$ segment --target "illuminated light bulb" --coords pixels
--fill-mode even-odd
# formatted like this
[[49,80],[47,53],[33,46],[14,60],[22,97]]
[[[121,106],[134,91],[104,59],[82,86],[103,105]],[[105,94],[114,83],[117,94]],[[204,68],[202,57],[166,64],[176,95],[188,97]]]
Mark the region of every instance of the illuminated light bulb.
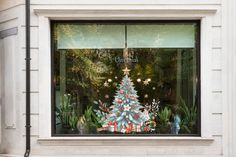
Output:
[[139,78],[138,77],[137,82],[141,82],[141,79]]
[[147,81],[150,82],[151,80],[151,78],[148,78]]
[[108,82],[112,82],[112,79],[108,79]]

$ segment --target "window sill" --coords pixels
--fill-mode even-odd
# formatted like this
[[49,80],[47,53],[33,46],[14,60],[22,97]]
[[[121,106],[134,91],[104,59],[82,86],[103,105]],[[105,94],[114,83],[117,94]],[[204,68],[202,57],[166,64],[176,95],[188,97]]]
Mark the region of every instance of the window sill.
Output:
[[37,142],[41,145],[64,146],[76,146],[76,145],[80,146],[87,145],[92,146],[105,145],[109,146],[116,145],[135,145],[133,146],[142,145],[146,145],[144,146],[151,145],[158,145],[160,146],[177,144],[182,145],[207,145],[211,144],[214,140],[214,138],[194,137],[52,137],[48,138],[39,138]]

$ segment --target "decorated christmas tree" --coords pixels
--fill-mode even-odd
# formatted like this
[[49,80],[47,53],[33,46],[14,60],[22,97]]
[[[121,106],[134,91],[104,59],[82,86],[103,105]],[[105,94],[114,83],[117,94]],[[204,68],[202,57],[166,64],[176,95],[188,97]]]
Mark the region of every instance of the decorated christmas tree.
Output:
[[149,118],[148,113],[142,112],[143,106],[139,103],[138,99],[137,92],[134,88],[133,83],[129,77],[128,76],[129,72],[128,68],[123,69],[125,75],[122,80],[120,85],[119,86],[114,99],[113,104],[105,122],[105,126],[103,127],[108,127],[108,130],[112,132],[118,132],[125,133],[138,132],[149,131],[149,129],[146,125],[145,122],[150,119]]

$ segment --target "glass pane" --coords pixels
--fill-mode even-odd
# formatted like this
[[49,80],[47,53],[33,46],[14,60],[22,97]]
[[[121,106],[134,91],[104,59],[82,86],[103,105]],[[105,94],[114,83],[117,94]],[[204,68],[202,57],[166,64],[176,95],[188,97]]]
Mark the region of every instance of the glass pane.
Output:
[[140,25],[134,24],[136,25],[128,25],[127,28],[127,43],[129,48],[194,48],[195,46],[195,25],[193,24],[187,24],[189,25],[183,24],[176,25],[164,24],[148,24],[138,24]]
[[125,26],[123,25],[105,25],[99,24],[101,25],[95,24],[94,25],[88,24],[90,25],[84,24],[65,24],[61,25],[58,25],[57,27],[58,45],[57,49],[75,49],[106,48],[125,48]]
[[[200,130],[199,125],[199,96],[198,67],[199,60],[196,47],[191,47],[177,46],[174,48],[163,48],[147,47],[111,48],[82,48],[58,49],[57,44],[58,32],[62,28],[56,29],[62,24],[58,23],[53,25],[55,48],[54,47],[53,70],[54,100],[55,104],[54,111],[54,134],[94,135],[159,135],[163,134],[170,135],[198,135]],[[145,33],[141,31],[135,32],[140,39],[143,34],[144,41],[152,41],[152,37],[149,38]],[[130,33],[131,23],[123,24],[123,28],[127,28],[123,35],[124,37]],[[195,27],[191,35],[195,38],[198,30],[198,25],[194,23],[188,24]],[[173,26],[185,27],[185,24],[176,24],[167,24]],[[68,33],[73,33],[76,31],[68,29]],[[85,38],[85,42],[89,43],[90,38]],[[80,27],[76,27],[78,32]],[[167,29],[167,34],[171,33]],[[175,39],[175,35],[170,37]],[[85,25],[90,27],[90,24]],[[181,38],[181,35],[176,37]],[[194,43],[197,42],[194,38]],[[97,25],[93,23],[92,26]],[[153,27],[155,25],[149,24]],[[91,37],[93,35],[88,33]],[[163,27],[162,24],[159,28]]]

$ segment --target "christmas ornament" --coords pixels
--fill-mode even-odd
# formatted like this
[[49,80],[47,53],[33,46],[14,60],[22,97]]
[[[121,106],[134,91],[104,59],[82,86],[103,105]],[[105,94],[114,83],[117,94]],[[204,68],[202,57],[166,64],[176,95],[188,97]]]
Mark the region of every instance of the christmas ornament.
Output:
[[106,93],[105,98],[108,99],[109,97],[108,93],[107,95]]
[[135,114],[134,117],[134,119],[139,119],[140,116],[137,114]]
[[122,100],[120,99],[118,99],[118,103],[122,104],[120,103],[122,103]]
[[141,79],[139,78],[138,77],[137,82],[141,82]]
[[109,87],[109,85],[107,81],[105,81],[104,86],[105,87]]
[[125,72],[124,73],[124,75],[129,75],[130,69],[127,68],[127,67],[121,71]]
[[143,81],[143,82],[146,87],[149,83],[150,82],[146,79],[147,80]]
[[131,107],[128,105],[124,105],[124,111],[129,111]]

